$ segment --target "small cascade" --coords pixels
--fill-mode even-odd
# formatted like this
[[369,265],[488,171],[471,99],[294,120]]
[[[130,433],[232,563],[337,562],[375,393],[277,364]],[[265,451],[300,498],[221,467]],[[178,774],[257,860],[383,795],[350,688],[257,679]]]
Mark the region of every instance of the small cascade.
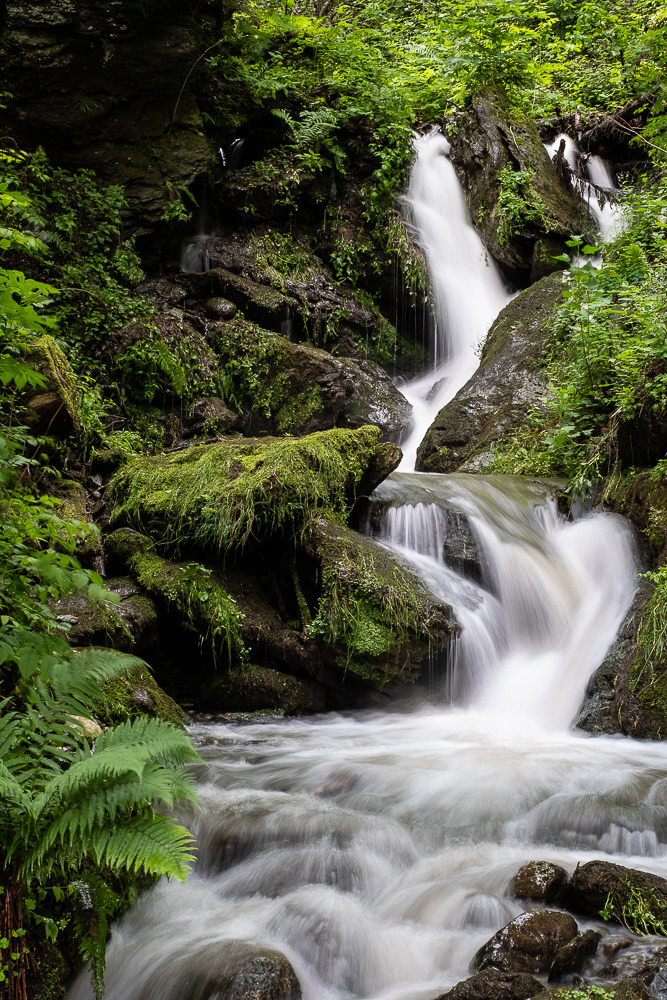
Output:
[[405,202],[427,260],[432,283],[436,321],[432,345],[433,369],[400,388],[413,407],[413,427],[407,440],[402,443],[403,457],[400,469],[414,469],[417,449],[439,409],[455,395],[475,371],[479,363],[478,351],[491,324],[511,297],[495,264],[488,256],[478,234],[470,223],[463,193],[449,156],[450,144],[438,129],[415,139],[416,160],[413,166]]
[[[581,193],[593,217],[604,240],[608,241],[620,232],[624,223],[623,210],[619,205],[607,200],[601,205],[594,185],[609,192],[618,191],[613,175],[607,163],[600,156],[588,154],[583,158],[577,145],[571,137],[560,133],[552,143],[544,145],[551,158],[558,152],[561,142],[564,142],[564,157],[571,170],[578,174],[582,158],[591,184],[581,181]],[[573,177],[573,185],[579,186],[577,179]]]
[[[428,588],[451,606],[463,629],[447,676],[447,694],[455,703],[473,705],[525,723],[560,729],[570,722],[582,700],[586,683],[612,643],[637,586],[632,531],[624,518],[598,513],[569,523],[560,515],[548,489],[510,477],[435,476],[414,474],[393,477],[375,493],[380,505],[388,495],[392,503],[379,517],[371,518],[371,533],[412,567]],[[466,517],[479,551],[479,577],[475,580],[447,565],[448,520],[456,510]]]

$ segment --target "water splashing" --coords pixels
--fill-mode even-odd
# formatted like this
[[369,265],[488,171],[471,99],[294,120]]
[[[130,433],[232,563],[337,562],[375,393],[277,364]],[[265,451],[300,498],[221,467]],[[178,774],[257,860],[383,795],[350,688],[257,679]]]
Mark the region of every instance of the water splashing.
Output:
[[[600,206],[595,188],[584,181],[581,184],[583,197],[592,215],[595,219],[603,239],[607,241],[620,233],[624,225],[624,215],[622,207],[607,200]],[[609,191],[618,190],[612,173],[607,163],[598,155],[587,155],[585,165],[588,176],[592,184]],[[560,145],[564,141],[564,158],[571,170],[577,173],[581,155],[577,145],[567,134],[560,134],[551,144],[545,144],[545,148],[552,158],[559,149]],[[573,179],[573,184],[577,182]]]

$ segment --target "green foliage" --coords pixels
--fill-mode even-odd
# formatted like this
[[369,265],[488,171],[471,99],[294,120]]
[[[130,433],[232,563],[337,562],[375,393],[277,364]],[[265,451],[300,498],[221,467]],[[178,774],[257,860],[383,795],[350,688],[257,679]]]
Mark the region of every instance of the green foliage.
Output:
[[176,548],[184,542],[220,552],[243,547],[250,537],[294,530],[320,510],[339,520],[344,520],[357,495],[358,485],[375,451],[379,430],[369,426],[353,431],[339,429],[312,434],[302,439],[276,438],[264,441],[237,439],[193,448],[164,457],[139,459],[116,474],[106,492],[113,509],[112,523],[129,525],[141,530],[157,520],[162,524],[161,537]]
[[524,171],[515,171],[511,168],[504,168],[498,172],[499,190],[497,207],[498,215],[498,225],[497,229],[499,241],[502,245],[511,237],[519,233],[530,223],[540,221],[543,217],[542,207],[535,201],[531,199],[531,191],[525,192],[524,188],[531,180],[531,175]]
[[622,923],[633,933],[639,935],[658,935],[667,936],[667,928],[663,914],[667,909],[667,903],[660,899],[653,888],[645,886],[641,887],[633,885],[630,880],[621,878],[623,889],[610,892],[607,897],[604,908],[600,911],[600,916],[605,920],[615,919]]

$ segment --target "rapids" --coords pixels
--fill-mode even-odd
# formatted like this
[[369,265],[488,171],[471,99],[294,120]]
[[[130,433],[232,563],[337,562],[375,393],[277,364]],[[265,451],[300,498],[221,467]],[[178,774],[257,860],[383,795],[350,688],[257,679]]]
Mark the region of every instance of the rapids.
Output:
[[[384,694],[373,710],[240,724],[219,717],[195,720],[190,730],[206,763],[198,769],[201,808],[182,813],[198,841],[198,861],[185,885],[160,881],[115,927],[107,951],[106,1000],[199,1000],[206,980],[234,968],[237,957],[274,948],[294,965],[306,1000],[432,1000],[467,975],[476,949],[526,905],[510,896],[507,883],[520,866],[530,860],[552,860],[570,871],[586,860],[605,858],[667,876],[667,753],[663,745],[620,737],[590,737],[571,728],[589,677],[610,647],[635,592],[637,568],[632,531],[623,518],[594,512],[567,522],[557,511],[553,484],[502,477],[420,475],[403,470],[388,478],[374,494],[367,530],[411,567],[435,595],[450,604],[463,632],[442,658],[433,660],[428,685],[391,698]],[[437,132],[418,140],[408,199],[433,275],[437,301],[436,369],[403,390],[415,407],[415,430],[405,448],[404,470],[413,469],[416,447],[433,415],[464,383],[477,365],[476,349],[509,295],[469,222],[444,137]],[[448,539],[463,527],[478,562],[463,575],[446,555]],[[70,988],[69,1000],[92,1000],[85,969]]]

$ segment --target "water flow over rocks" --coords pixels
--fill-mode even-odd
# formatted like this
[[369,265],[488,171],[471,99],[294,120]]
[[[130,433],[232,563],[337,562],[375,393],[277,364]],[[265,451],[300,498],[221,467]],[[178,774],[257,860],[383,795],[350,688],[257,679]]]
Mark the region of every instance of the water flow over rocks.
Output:
[[478,349],[494,319],[511,297],[495,264],[489,257],[477,233],[470,223],[463,194],[452,163],[448,159],[449,143],[438,129],[415,139],[416,158],[406,199],[412,222],[425,252],[432,280],[436,324],[432,349],[435,366],[431,371],[402,387],[402,391],[413,407],[413,429],[402,446],[404,454],[401,468],[407,471],[414,468],[417,448],[438,410],[449,401],[471,376],[479,364]]

